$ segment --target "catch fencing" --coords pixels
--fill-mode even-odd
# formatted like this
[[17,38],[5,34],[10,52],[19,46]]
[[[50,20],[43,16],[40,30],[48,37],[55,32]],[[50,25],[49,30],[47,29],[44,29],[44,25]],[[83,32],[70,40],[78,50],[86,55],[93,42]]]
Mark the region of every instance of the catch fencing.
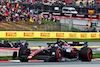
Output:
[[[64,30],[66,29],[66,31],[69,29],[69,24],[72,22],[72,25],[75,25],[80,26],[80,27],[76,27],[76,28],[81,29],[81,27],[83,27],[85,27],[81,30],[85,30],[85,29],[87,26],[88,24],[90,27],[91,22],[90,24],[90,19],[88,18],[76,18],[78,19],[73,18],[69,19],[71,18],[60,18],[60,22],[63,26],[64,25],[68,26],[67,28],[66,28],[62,26],[61,25],[61,30],[65,29]],[[100,28],[100,20],[96,19],[94,19],[93,18],[92,23],[96,23],[97,26],[96,27]],[[70,23],[70,21],[71,21],[71,22]]]

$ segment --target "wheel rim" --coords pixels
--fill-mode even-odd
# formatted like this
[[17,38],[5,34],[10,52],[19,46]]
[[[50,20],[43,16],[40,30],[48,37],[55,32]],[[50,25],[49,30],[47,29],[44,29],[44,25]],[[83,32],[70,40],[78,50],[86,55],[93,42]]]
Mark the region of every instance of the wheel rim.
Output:
[[62,55],[60,51],[58,54],[58,59],[57,57],[58,62],[61,62],[62,60]]
[[76,58],[78,61],[79,57],[79,53],[77,53],[77,56]]
[[90,60],[92,59],[92,55],[91,52],[89,56]]
[[87,55],[88,61],[91,61],[92,57],[92,53],[91,49],[88,49],[88,51]]

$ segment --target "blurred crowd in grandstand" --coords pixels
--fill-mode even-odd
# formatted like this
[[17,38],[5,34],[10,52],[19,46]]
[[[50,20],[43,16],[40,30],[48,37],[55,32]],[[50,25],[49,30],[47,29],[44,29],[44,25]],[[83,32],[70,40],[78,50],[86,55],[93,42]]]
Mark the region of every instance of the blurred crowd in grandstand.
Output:
[[[0,10],[0,20],[1,22],[6,21],[11,21],[15,22],[20,20],[26,22],[24,21],[29,20],[31,22],[38,21],[40,18],[38,11],[35,11],[34,7],[33,9],[29,9],[29,7],[25,8],[27,9],[25,10],[24,11],[22,6],[19,6],[19,3],[11,4],[7,2],[2,1],[1,3]],[[36,13],[35,14],[35,12],[36,12]],[[32,19],[33,19],[33,20],[32,21]]]
[[[56,19],[54,16],[52,20],[50,17],[51,15],[48,16],[48,18],[44,17],[42,13],[40,14],[39,15],[38,10],[33,9],[35,8],[30,9],[28,6],[25,11],[24,9],[23,11],[23,6],[20,6],[19,4],[20,2],[13,0],[13,3],[9,2],[9,0],[5,1],[7,0],[1,0],[3,1],[0,0],[1,5],[0,6],[0,22],[7,21],[11,21],[15,22],[20,20],[23,21],[29,20],[31,22],[37,21],[37,23],[41,24],[41,22],[42,24],[41,19],[46,20],[44,19],[51,21],[51,20],[55,22],[56,22],[55,18]],[[54,6],[56,4],[63,5],[67,6],[71,4],[70,3],[74,6],[78,6],[82,7],[85,6],[89,7],[93,7],[97,6],[98,3],[99,5],[100,2],[96,2],[95,0],[88,0],[84,2],[84,0],[79,0],[79,2],[78,4],[78,0],[61,0],[57,1],[57,0],[53,3]],[[46,0],[42,1],[43,0],[35,0],[37,1],[33,0],[25,0],[27,1],[22,0],[21,2],[28,4],[27,3],[33,4],[40,3],[42,4],[49,3],[49,6],[51,4],[52,5],[52,2],[49,0],[50,1]],[[59,18],[57,18],[58,20],[59,22]]]
[[[51,21],[51,18],[50,17],[51,15],[48,16],[46,17],[43,16],[43,14],[38,12],[38,10],[36,10],[33,8],[31,9],[28,7],[24,9],[23,10],[23,6],[20,6],[19,3],[15,3],[13,4],[3,1],[1,2],[0,11],[0,22],[7,21],[11,21],[15,22],[20,21],[20,20],[25,22],[25,21],[29,20],[31,22],[37,21],[37,23],[42,24],[44,24],[44,22],[41,22],[41,18],[43,20],[47,20]],[[54,20],[52,18],[52,21],[56,22],[55,21],[56,21],[54,16]]]
[[70,5],[73,6],[82,6],[93,7],[97,6],[98,8],[100,5],[100,0],[29,0],[26,2],[31,2],[33,4],[38,3],[52,5],[56,5],[56,4],[68,6]]

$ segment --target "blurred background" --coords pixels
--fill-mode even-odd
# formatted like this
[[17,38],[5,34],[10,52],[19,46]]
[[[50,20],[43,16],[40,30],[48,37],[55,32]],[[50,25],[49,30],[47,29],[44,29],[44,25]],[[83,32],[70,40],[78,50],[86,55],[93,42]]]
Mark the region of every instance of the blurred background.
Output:
[[95,30],[88,30],[92,32],[95,31],[96,33],[97,29],[99,32],[100,24],[100,9],[99,4],[100,6],[100,0],[0,0],[0,30],[3,31],[71,31],[75,32],[88,31],[86,30],[88,26],[91,26],[90,19],[90,13],[88,13],[88,10],[94,10],[94,13],[92,15],[92,19],[95,24],[96,22],[96,25],[92,27],[95,27]]

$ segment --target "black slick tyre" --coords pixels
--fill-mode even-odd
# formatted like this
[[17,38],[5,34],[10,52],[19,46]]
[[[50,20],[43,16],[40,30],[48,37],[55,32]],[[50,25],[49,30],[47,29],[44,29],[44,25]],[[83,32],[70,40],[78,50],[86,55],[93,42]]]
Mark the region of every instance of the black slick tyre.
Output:
[[16,59],[17,57],[17,51],[14,51],[13,54],[12,59]]
[[28,57],[30,53],[30,49],[28,49],[24,46],[22,46],[19,51],[19,60],[22,62],[28,62],[27,56]]
[[91,48],[86,47],[82,47],[84,48],[81,48],[79,55],[81,61],[91,61],[92,59],[92,52]]

